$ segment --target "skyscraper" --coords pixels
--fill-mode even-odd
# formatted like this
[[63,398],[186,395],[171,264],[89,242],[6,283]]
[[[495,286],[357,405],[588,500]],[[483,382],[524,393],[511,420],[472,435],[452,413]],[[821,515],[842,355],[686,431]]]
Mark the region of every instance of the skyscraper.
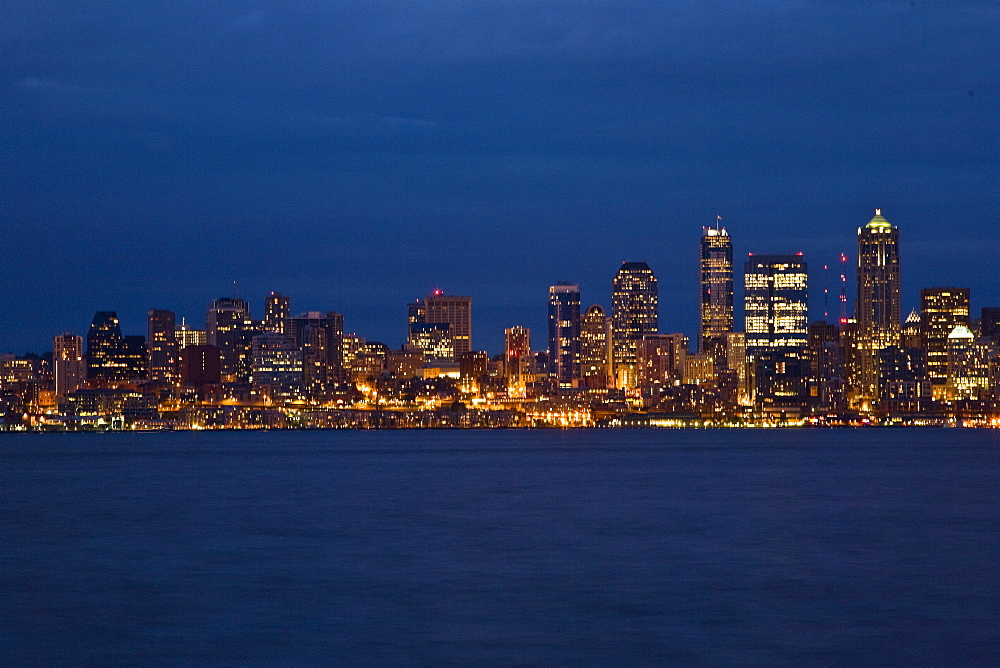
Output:
[[808,366],[806,350],[808,342],[808,277],[806,264],[801,255],[751,255],[745,265],[744,282],[744,296],[746,351],[753,390],[752,394],[758,406],[765,409],[802,406],[807,390]]
[[920,339],[926,354],[926,370],[932,384],[932,393],[935,399],[945,399],[945,385],[948,378],[948,353],[949,337],[956,327],[968,328],[970,317],[970,292],[969,288],[945,287],[921,289],[920,326]]
[[614,278],[612,285],[612,318],[614,361],[617,387],[636,388],[636,351],[638,343],[645,335],[658,333],[658,292],[657,279],[646,262],[624,262]]
[[427,296],[425,303],[425,310],[424,321],[429,324],[448,324],[453,339],[456,359],[471,351],[472,314],[471,314],[472,298],[467,296],[449,296],[438,290]]
[[703,229],[701,241],[700,269],[701,307],[700,311],[701,323],[698,342],[699,353],[708,353],[721,359],[716,362],[724,361],[720,356],[724,353],[725,335],[733,331],[734,317],[734,307],[733,300],[734,292],[732,242],[725,228],[707,228]]
[[808,280],[807,267],[802,255],[751,255],[745,264],[744,285],[744,298],[746,350],[749,355],[776,350],[802,351],[808,344],[807,298]]
[[900,269],[898,244],[899,238],[898,228],[889,223],[881,214],[881,210],[876,208],[874,217],[863,227],[858,229],[858,257],[856,314],[857,326],[856,334],[857,394],[855,402],[858,406],[872,405],[878,397],[879,351],[889,346],[899,344],[901,332]]
[[531,351],[530,336],[530,329],[520,326],[516,326],[505,330],[505,373],[507,381],[508,394],[513,397],[522,398],[526,397],[526,385],[528,381],[528,376],[533,373],[534,358]]
[[129,370],[124,358],[125,346],[116,312],[96,312],[87,334],[87,377],[92,385],[104,385],[128,380]]
[[580,336],[580,374],[585,386],[590,389],[603,389],[608,387],[612,380],[613,355],[610,319],[606,317],[604,309],[599,305],[591,305],[581,319]]
[[272,291],[265,297],[265,314],[263,324],[263,330],[266,332],[275,332],[281,334],[286,334],[286,322],[290,315],[290,298],[278,292]]
[[561,387],[572,387],[574,380],[579,377],[580,343],[580,286],[561,282],[549,287],[548,318],[548,355],[549,375],[555,379]]
[[345,379],[343,351],[344,342],[343,315],[332,311],[324,312],[304,312],[296,316],[288,318],[286,324],[286,335],[290,337],[296,346],[303,350],[303,366],[306,391],[313,397],[319,397],[331,391],[335,385]]
[[176,384],[179,378],[178,357],[178,346],[176,337],[175,314],[168,310],[153,309],[148,311],[147,318],[147,343],[149,355],[149,380],[155,382],[171,385]]
[[86,375],[86,368],[83,355],[83,340],[81,336],[67,332],[55,337],[53,341],[53,361],[55,369],[55,392],[57,396],[63,397],[79,388],[84,382]]
[[217,346],[222,352],[221,372],[222,382],[249,382],[251,369],[251,346],[252,338],[255,333],[247,302],[237,298],[223,297],[212,302],[206,320],[207,340],[209,345]]

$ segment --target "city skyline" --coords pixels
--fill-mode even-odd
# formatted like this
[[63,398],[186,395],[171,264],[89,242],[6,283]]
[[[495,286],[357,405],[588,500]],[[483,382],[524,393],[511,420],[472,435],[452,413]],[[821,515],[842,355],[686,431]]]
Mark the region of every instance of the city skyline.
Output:
[[[178,330],[182,321],[189,328],[212,331],[215,313],[236,313],[248,321],[252,319],[269,325],[272,331],[280,331],[278,324],[284,318],[318,312],[316,308],[301,310],[294,296],[275,289],[268,290],[260,299],[246,299],[236,294],[235,284],[232,288],[232,296],[224,296],[208,300],[203,321],[200,314],[182,313],[166,305],[150,306],[141,309],[140,324],[133,327],[131,323],[122,328],[130,336],[144,331],[147,340],[152,341],[153,335],[146,317],[150,311],[162,311],[176,316]],[[843,268],[839,263],[829,262],[817,268],[802,251],[785,254],[804,258],[811,269],[806,272],[811,287],[807,297],[807,319],[809,323],[816,322],[836,323],[840,320],[838,308],[837,293],[844,287],[848,296],[846,312],[849,317],[854,317],[859,301],[850,297],[860,295],[861,283],[857,281],[857,259],[847,255],[847,273],[842,283],[840,278]],[[465,344],[455,354],[455,359],[468,350],[486,350],[492,354],[500,354],[505,347],[503,331],[512,326],[521,326],[540,333],[547,332],[549,326],[544,324],[552,315],[546,316],[545,303],[545,293],[549,294],[549,311],[551,312],[551,292],[558,286],[574,289],[579,296],[580,315],[591,306],[601,306],[611,313],[613,309],[614,279],[613,275],[604,295],[599,298],[592,299],[579,288],[579,284],[571,284],[565,281],[539,281],[545,286],[541,298],[530,300],[531,306],[521,310],[525,313],[537,312],[517,322],[505,321],[499,332],[487,329],[482,323],[497,319],[495,314],[483,313],[479,301],[489,302],[488,295],[475,296],[476,305],[477,335],[487,342],[499,342],[496,346],[481,346],[470,348]],[[718,215],[715,228],[702,227],[700,236],[692,239],[692,255],[694,264],[699,262],[698,253],[701,257],[701,268],[695,267],[696,278],[702,280],[702,286],[691,285],[693,292],[683,300],[694,305],[695,314],[694,323],[689,323],[690,329],[671,326],[681,320],[677,310],[664,313],[657,303],[657,319],[666,323],[648,331],[652,333],[681,332],[690,338],[692,352],[699,352],[699,338],[704,323],[699,322],[704,297],[705,257],[706,241],[725,239],[727,251],[731,253],[733,244],[739,245],[738,239],[734,242],[726,227],[722,225],[722,217]],[[393,328],[399,332],[396,338],[379,338],[351,325],[351,321],[347,321],[345,333],[350,332],[397,348],[408,342],[412,335],[414,306],[424,307],[426,300],[440,299],[446,303],[457,299],[461,301],[469,298],[447,294],[438,287],[415,301],[382,309],[394,313],[397,309],[400,313]],[[913,312],[919,313],[926,299],[925,294],[928,290],[953,289],[957,285],[966,285],[960,280],[955,280],[939,285],[911,285],[911,292],[918,293],[914,306],[901,306],[906,303],[898,300],[894,302],[899,314],[898,326],[902,327],[905,314]],[[746,274],[738,270],[739,263],[734,259],[726,265],[736,280],[729,283],[740,286],[732,292],[732,321],[742,324],[745,317],[745,289],[740,278]],[[984,297],[975,302],[969,297],[970,287],[962,287],[966,295],[967,320],[975,320],[980,310],[994,308]],[[882,215],[882,209],[876,207],[873,218],[866,225],[858,225],[859,239],[861,231],[875,223],[890,227],[898,240],[898,227],[893,223],[889,223]],[[50,352],[51,345],[42,343],[24,350],[4,349],[4,343],[0,340],[0,353],[11,354]],[[86,332],[86,327],[63,326],[42,340],[49,341],[57,334]],[[657,283],[656,270],[643,261],[624,260],[618,268],[619,273],[623,266],[643,266],[654,271],[653,283]],[[897,292],[901,273],[904,285],[910,284],[908,270],[900,272],[897,258],[895,285]],[[753,258],[767,257],[773,254],[750,251],[743,257]],[[545,352],[549,347],[547,340],[539,342],[538,350]],[[123,309],[98,309],[98,313],[105,312],[119,314]],[[335,308],[323,308],[327,311],[335,312],[344,320],[343,312]],[[734,331],[743,331],[737,325]],[[740,254],[733,254],[734,258],[740,258]],[[125,294],[125,302],[130,301]],[[700,239],[700,252],[697,244]],[[973,298],[980,297],[972,293]],[[671,291],[676,295],[677,289]],[[903,246],[905,256],[905,240]],[[119,322],[123,319],[118,315]]]
[[400,338],[396,313],[372,304],[401,304],[435,289],[476,297],[484,348],[501,349],[503,328],[515,322],[542,333],[546,312],[524,302],[558,280],[579,284],[584,303],[603,303],[608,277],[622,260],[646,261],[661,281],[661,329],[696,333],[698,272],[689,239],[720,215],[733,237],[736,262],[747,253],[804,252],[815,270],[855,247],[849,231],[881,206],[904,231],[902,310],[918,306],[920,287],[958,283],[972,289],[973,308],[1000,302],[993,280],[1000,147],[995,62],[1000,20],[992,2],[799,3],[792,5],[537,2],[384,4],[347,2],[328,7],[281,0],[260,7],[241,3],[101,3],[67,9],[59,2],[11,6],[0,36],[6,57],[0,65],[4,230],[0,265],[13,278],[3,296],[0,350],[34,349],[65,326],[81,329],[98,309],[115,309],[128,331],[139,333],[149,306],[198,318],[209,300],[233,292],[253,302],[273,289],[294,296],[300,308],[338,310],[354,329],[386,342]]

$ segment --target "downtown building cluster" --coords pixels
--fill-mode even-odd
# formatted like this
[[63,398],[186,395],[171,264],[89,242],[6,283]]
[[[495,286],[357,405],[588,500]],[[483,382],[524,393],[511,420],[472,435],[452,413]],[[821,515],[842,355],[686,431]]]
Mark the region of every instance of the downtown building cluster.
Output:
[[[759,426],[817,424],[941,424],[996,425],[1000,411],[1000,308],[983,308],[980,321],[971,321],[967,287],[930,287],[920,290],[920,308],[902,319],[899,230],[877,212],[857,233],[857,294],[854,313],[809,321],[809,272],[803,253],[748,255],[738,282],[731,237],[721,225],[703,228],[700,246],[700,327],[694,345],[684,333],[660,333],[658,283],[646,262],[624,262],[612,280],[610,310],[596,303],[583,310],[579,285],[559,282],[549,287],[546,347],[536,350],[528,327],[506,328],[504,353],[495,355],[473,348],[473,298],[435,292],[406,305],[407,340],[397,348],[345,332],[343,315],[333,311],[292,312],[290,297],[274,291],[264,298],[262,318],[252,317],[249,303],[232,295],[211,302],[202,328],[191,327],[170,310],[149,310],[146,335],[124,335],[115,311],[97,311],[85,336],[67,332],[54,337],[51,354],[0,357],[0,412],[6,429],[69,430],[119,428],[444,427],[603,426]],[[736,324],[736,283],[742,282],[743,323]]]

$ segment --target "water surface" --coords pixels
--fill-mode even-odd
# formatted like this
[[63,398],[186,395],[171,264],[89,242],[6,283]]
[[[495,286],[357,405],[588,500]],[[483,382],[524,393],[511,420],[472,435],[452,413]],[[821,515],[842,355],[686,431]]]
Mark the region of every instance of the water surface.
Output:
[[237,432],[208,433],[0,435],[0,654],[7,663],[222,663],[531,664],[628,663],[995,664],[1000,662],[1000,433],[963,430],[804,430]]

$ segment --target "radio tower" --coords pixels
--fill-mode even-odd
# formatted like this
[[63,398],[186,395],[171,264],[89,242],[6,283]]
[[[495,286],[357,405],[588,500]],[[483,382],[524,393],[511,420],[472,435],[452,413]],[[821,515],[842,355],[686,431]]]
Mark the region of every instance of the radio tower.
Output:
[[828,322],[829,314],[829,304],[828,297],[829,293],[828,284],[828,265],[823,265],[824,277],[824,285],[823,289],[824,303],[823,322]]
[[840,322],[842,325],[847,323],[847,281],[846,277],[847,269],[847,258],[846,254],[840,253],[841,271],[840,278],[841,282],[840,303]]

